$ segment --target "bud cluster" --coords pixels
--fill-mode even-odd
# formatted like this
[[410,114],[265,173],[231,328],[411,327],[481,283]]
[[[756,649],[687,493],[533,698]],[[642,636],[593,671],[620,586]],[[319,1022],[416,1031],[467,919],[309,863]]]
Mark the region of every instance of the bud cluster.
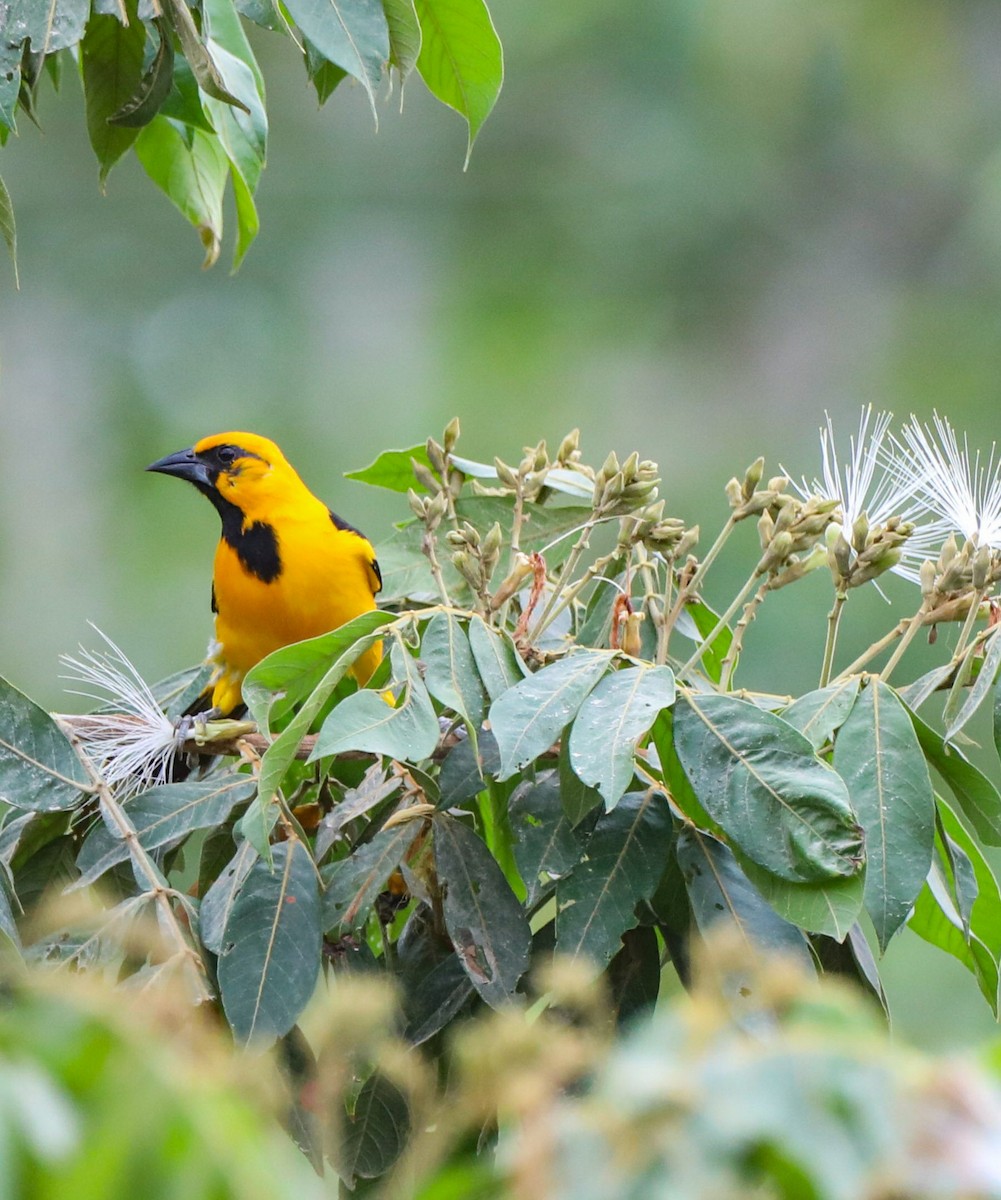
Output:
[[631,547],[641,543],[652,552],[661,554],[670,560],[682,557],[692,549],[698,540],[699,530],[697,526],[687,529],[680,518],[664,518],[665,503],[662,499],[646,507],[621,518],[617,546],[620,552],[625,552]]
[[979,593],[1001,578],[1001,554],[995,553],[988,544],[979,546],[972,540],[966,539],[961,549],[955,536],[951,534],[942,548],[937,562],[928,559],[920,569],[920,580],[922,593],[929,607],[937,608],[947,601],[972,591]]
[[902,547],[914,531],[915,526],[898,516],[889,517],[883,524],[871,525],[864,511],[855,520],[846,537],[846,528],[834,521],[827,530],[828,564],[838,588],[854,588],[871,581],[897,565],[902,558]]
[[638,453],[634,451],[621,466],[614,452],[610,453],[595,477],[592,505],[596,514],[601,516],[622,515],[653,503],[657,497],[657,487],[660,481],[657,464],[649,460],[640,460]]
[[758,490],[764,467],[764,457],[759,457],[747,468],[743,481],[732,477],[724,488],[731,510],[731,519],[736,522],[759,514],[768,508],[776,505],[788,486],[790,480],[785,476],[777,476],[768,480],[764,489]]
[[757,528],[763,553],[756,568],[757,574],[771,574],[770,587],[774,590],[793,582],[824,563],[826,555],[818,543],[833,520],[833,514],[839,502],[812,496],[804,501],[785,493],[782,488],[789,481],[783,477],[770,481],[765,492],[752,492],[748,503],[770,492],[774,498],[760,513]]
[[502,527],[496,522],[483,538],[471,524],[463,522],[461,528],[446,532],[445,539],[451,549],[451,560],[456,569],[469,585],[477,596],[485,600],[490,581],[499,560],[503,539]]

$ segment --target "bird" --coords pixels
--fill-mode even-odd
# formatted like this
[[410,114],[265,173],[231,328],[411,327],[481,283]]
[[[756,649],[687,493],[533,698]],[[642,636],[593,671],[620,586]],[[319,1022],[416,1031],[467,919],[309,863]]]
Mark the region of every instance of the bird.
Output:
[[[187,480],[212,502],[221,519],[221,536],[215,552],[211,597],[216,632],[208,658],[214,669],[204,693],[189,710],[217,717],[237,716],[244,711],[241,688],[246,673],[269,653],[289,644],[326,633],[375,608],[382,579],[373,546],[360,531],[339,517],[311,492],[273,440],[251,433],[233,431],[206,436],[189,448],[168,455],[149,465],[145,470]],[[367,682],[383,657],[381,643],[376,643],[361,655],[350,670],[361,687]]]

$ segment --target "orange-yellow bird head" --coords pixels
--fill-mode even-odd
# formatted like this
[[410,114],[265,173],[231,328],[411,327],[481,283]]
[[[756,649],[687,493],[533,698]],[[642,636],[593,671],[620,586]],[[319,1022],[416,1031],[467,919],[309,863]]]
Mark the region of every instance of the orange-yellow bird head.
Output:
[[261,436],[246,432],[225,432],[204,438],[188,449],[171,454],[150,465],[147,470],[176,476],[188,480],[207,496],[224,517],[229,506],[239,509],[243,517],[250,521],[272,514],[284,503],[301,496],[306,487],[275,443]]

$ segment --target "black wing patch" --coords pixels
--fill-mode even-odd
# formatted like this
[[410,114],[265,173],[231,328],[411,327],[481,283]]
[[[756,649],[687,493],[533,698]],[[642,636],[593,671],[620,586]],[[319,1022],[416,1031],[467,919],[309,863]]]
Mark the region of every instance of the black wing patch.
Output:
[[265,583],[271,583],[280,575],[282,567],[278,546],[278,539],[274,527],[264,522],[256,522],[245,529],[243,511],[216,493],[212,500],[221,516],[223,540],[234,549],[242,565],[249,573]]
[[218,614],[218,609],[215,588],[213,582],[211,590],[211,610],[213,614]]
[[[331,521],[335,527],[339,530],[352,533],[366,540],[364,534],[357,528],[344,520],[331,510],[327,509]],[[370,564],[378,582],[378,587],[375,591],[381,591],[383,584],[383,580],[380,568],[377,560],[373,557]]]

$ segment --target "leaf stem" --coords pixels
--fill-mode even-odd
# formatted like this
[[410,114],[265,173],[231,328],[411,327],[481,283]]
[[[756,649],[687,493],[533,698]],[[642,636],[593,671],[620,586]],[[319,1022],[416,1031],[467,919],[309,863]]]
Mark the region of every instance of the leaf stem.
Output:
[[751,600],[746,604],[740,620],[735,628],[731,644],[721,666],[721,678],[723,689],[729,691],[746,629],[755,618],[757,611],[769,589],[770,580],[766,577],[758,588]]
[[923,625],[928,612],[928,604],[925,600],[904,628],[900,640],[886,664],[880,673],[880,677],[884,682],[888,682],[890,676],[915,636]]
[[710,567],[722,549],[737,523],[731,514],[712,545],[698,565],[691,579],[680,589],[676,600],[665,621],[665,644],[669,639],[677,620],[689,599],[694,595],[704,579]]
[[[708,635],[701,642],[689,659],[680,667],[678,674],[683,676],[697,664],[725,627],[752,590],[760,577],[760,573],[756,568]],[[679,603],[683,594],[690,589],[684,588],[679,596]],[[677,603],[675,609],[679,608]]]
[[849,592],[843,587],[839,587],[836,591],[833,604],[827,619],[827,633],[819,683],[820,688],[826,687],[829,682],[833,664],[840,621]]

